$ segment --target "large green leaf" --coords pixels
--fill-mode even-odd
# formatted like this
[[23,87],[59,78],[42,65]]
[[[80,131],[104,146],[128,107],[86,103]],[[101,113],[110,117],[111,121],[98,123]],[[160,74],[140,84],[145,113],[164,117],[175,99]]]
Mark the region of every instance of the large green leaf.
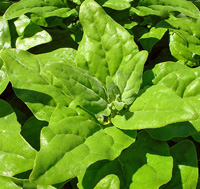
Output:
[[24,101],[38,119],[44,120],[48,121],[54,109],[58,103],[68,106],[72,99],[72,98],[68,91],[61,91],[59,86],[61,85],[59,81],[51,76],[44,68],[45,65],[57,62],[63,63],[69,63],[74,64],[75,50],[71,49],[59,49],[55,51],[49,53],[38,55],[33,55],[27,52],[13,49],[11,49],[2,51],[0,55],[3,59],[5,63],[8,75],[17,96]]
[[97,162],[87,168],[86,172],[78,177],[79,181],[78,187],[81,189],[86,188],[91,189],[103,178],[108,175],[115,175],[119,178],[120,182],[120,188],[127,189],[140,189],[144,188],[153,189],[158,188],[162,185],[166,183],[171,179],[173,162],[167,143],[154,140],[144,131],[139,133],[137,137],[137,141],[133,144],[127,149],[123,151],[119,157],[113,161],[106,160]]
[[0,175],[7,176],[12,176],[19,173],[24,172],[28,170],[33,168],[33,166],[35,155],[35,150],[24,140],[20,134],[20,125],[17,121],[16,115],[10,105],[6,102],[2,100],[0,100],[0,107],[1,105],[0,114],[0,131],[1,135],[0,140],[0,154],[1,160]]
[[131,136],[127,135],[123,132],[114,127],[109,127],[103,130],[101,129],[100,125],[96,122],[78,114],[75,110],[61,106],[58,106],[54,113],[53,113],[48,127],[43,128],[41,136],[41,149],[38,153],[36,159],[34,168],[30,178],[34,182],[38,184],[46,185],[59,183],[76,176],[83,172],[89,165],[99,160],[106,159],[112,160],[119,156],[122,150],[126,148],[133,143],[135,138],[136,132],[131,132]]
[[2,51],[4,49],[10,48],[11,46],[11,38],[9,28],[8,22],[1,16],[0,17],[0,51]]
[[198,169],[197,156],[195,146],[191,141],[187,140],[184,141],[179,143],[170,148],[170,151],[174,161],[174,164],[172,178],[169,183],[168,182],[165,186],[161,187],[162,189],[175,188],[180,188],[185,189],[192,188],[196,188],[198,180]]
[[191,2],[189,2],[185,0],[175,0],[177,1],[171,0],[139,0],[139,1],[136,7],[132,7],[130,11],[134,12],[140,16],[155,15],[163,17],[169,16],[170,12],[175,12],[177,11],[184,14],[185,15],[195,18],[199,18],[199,11],[197,7]]
[[100,81],[94,77],[90,76],[86,71],[77,67],[72,66],[68,64],[62,63],[54,63],[49,66],[44,67],[46,68],[55,78],[63,84],[60,86],[61,90],[67,90],[76,101],[85,109],[91,112],[92,113],[98,113],[106,109],[107,107],[107,98],[104,87],[102,85]]
[[8,8],[4,15],[4,18],[9,20],[20,16],[27,13],[33,13],[40,17],[46,18],[55,16],[57,17],[61,17],[63,18],[68,17],[73,14],[77,14],[76,10],[75,9],[71,9],[69,8],[66,0],[50,0],[46,1],[42,0],[22,0],[16,3],[15,3]]
[[29,18],[27,16],[23,15],[22,15],[14,22],[19,36],[16,41],[16,48],[19,49],[23,50],[27,50],[35,46],[46,43],[50,42],[52,39],[48,32],[44,30],[39,26],[31,22]]
[[79,15],[80,21],[83,27],[84,34],[81,42],[78,49],[77,60],[77,65],[84,69],[89,70],[90,74],[96,77],[105,84],[107,75],[113,77],[116,73],[120,66],[128,63],[135,55],[138,51],[138,47],[133,40],[133,38],[123,27],[118,24],[108,16],[102,8],[102,7],[92,0],[86,0],[81,6]]
[[198,115],[194,107],[190,105],[191,104],[184,100],[175,93],[168,88],[162,85],[155,85],[146,90],[141,96],[137,98],[131,106],[130,111],[124,115],[118,115],[112,119],[113,124],[119,128],[126,129],[136,129],[153,128],[157,128],[165,126],[172,123],[194,120],[198,118]]

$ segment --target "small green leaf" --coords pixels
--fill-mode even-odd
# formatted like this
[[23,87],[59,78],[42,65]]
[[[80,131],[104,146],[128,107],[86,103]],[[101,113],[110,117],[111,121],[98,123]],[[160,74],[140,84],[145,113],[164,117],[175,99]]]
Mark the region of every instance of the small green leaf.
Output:
[[101,129],[100,125],[96,122],[78,114],[75,110],[61,106],[58,106],[54,113],[53,113],[48,127],[43,128],[41,136],[41,149],[38,153],[36,159],[34,168],[30,178],[35,183],[44,185],[53,184],[59,183],[77,176],[81,173],[90,165],[95,162],[99,160],[106,159],[112,160],[119,156],[122,150],[126,148],[132,144],[135,140],[136,132],[132,132],[131,136],[125,133],[114,127],[109,127],[103,130]]
[[166,87],[161,85],[155,85],[146,90],[141,96],[137,98],[131,106],[129,113],[121,116],[119,115],[112,119],[113,124],[117,127],[123,129],[138,129],[153,128],[157,128],[165,126],[172,123],[193,120],[197,119],[198,115],[196,111],[193,106],[192,106],[186,101],[179,97],[177,94]]
[[110,0],[106,1],[103,5],[105,7],[106,7],[116,10],[122,10],[127,9],[131,7],[131,4],[130,3],[134,0]]
[[83,2],[80,8],[80,12],[79,17],[82,25],[84,34],[81,42],[78,49],[77,60],[77,65],[82,68],[88,70],[91,75],[97,77],[105,85],[107,75],[113,77],[116,73],[120,66],[120,65],[124,65],[131,61],[132,59],[138,51],[138,47],[133,40],[133,37],[121,26],[108,16],[102,8],[95,1],[91,0],[87,0]]
[[115,175],[109,175],[105,177],[101,180],[100,181],[94,188],[95,189],[120,189],[120,182],[117,176]]
[[163,28],[159,28],[151,27],[150,31],[142,35],[138,40],[144,49],[148,51],[149,52],[151,52],[152,49],[155,44],[163,37],[167,30],[168,29]]
[[27,50],[35,46],[46,43],[50,42],[52,40],[51,36],[47,32],[37,25],[31,22],[29,18],[27,16],[23,15],[19,17],[19,19],[14,22],[19,36],[16,41],[16,48],[19,49],[23,50]]
[[9,81],[6,71],[5,64],[4,66],[3,61],[0,56],[0,94],[4,91],[7,86],[9,82]]
[[34,161],[35,155],[35,150],[24,140],[20,134],[20,125],[17,121],[16,115],[10,105],[6,102],[2,100],[0,100],[0,107],[1,105],[0,114],[0,136],[1,134],[0,141],[0,152],[1,160],[0,175],[9,177],[19,173],[24,172],[30,169],[32,169]]
[[163,189],[174,188],[180,188],[185,189],[192,188],[196,188],[198,180],[198,169],[197,156],[195,146],[191,141],[187,140],[184,141],[179,143],[170,148],[170,151],[174,161],[174,165],[173,170],[172,177],[171,181],[161,188]]

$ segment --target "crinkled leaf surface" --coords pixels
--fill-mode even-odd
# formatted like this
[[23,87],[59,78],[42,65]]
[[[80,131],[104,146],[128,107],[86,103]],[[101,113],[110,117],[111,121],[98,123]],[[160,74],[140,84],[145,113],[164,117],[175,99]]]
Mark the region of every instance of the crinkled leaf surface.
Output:
[[21,16],[20,16],[18,20],[15,21],[16,30],[17,30],[19,36],[16,41],[16,48],[19,49],[23,50],[27,50],[35,46],[46,43],[50,42],[52,39],[48,32],[44,30],[39,26],[31,22],[29,18],[27,16],[23,15]]
[[48,121],[53,111],[59,102],[67,106],[72,100],[71,96],[68,91],[61,91],[60,86],[60,82],[47,73],[44,69],[44,65],[58,62],[62,62],[74,64],[75,57],[76,51],[72,49],[59,49],[49,53],[38,55],[33,55],[25,51],[12,49],[10,50],[5,50],[1,52],[1,56],[5,62],[8,75],[17,96],[24,101],[38,119],[44,120]]
[[151,87],[144,92],[141,96],[136,99],[130,108],[130,112],[124,115],[118,115],[113,118],[112,121],[115,126],[119,128],[126,129],[136,129],[153,128],[157,128],[165,126],[172,123],[185,121],[197,119],[198,115],[194,107],[180,97],[173,91],[166,87],[161,85],[157,85]]
[[8,22],[1,16],[0,17],[0,51],[4,49],[10,48],[11,46],[11,38],[9,28]]
[[140,88],[140,85],[142,81],[142,78],[143,68],[147,58],[148,54],[146,51],[139,51],[127,64],[120,66],[120,67],[116,73],[116,77],[114,78],[116,82],[116,83],[120,90],[122,95],[121,98],[122,102],[124,102],[127,104],[131,104],[135,98]]
[[12,176],[19,173],[24,172],[30,169],[32,169],[34,161],[35,155],[35,151],[23,138],[20,134],[20,125],[17,121],[16,115],[10,105],[6,102],[2,100],[0,100],[0,107],[1,105],[0,114],[0,136],[1,134],[0,141],[0,158],[1,160],[0,175],[8,176]]
[[130,132],[133,134],[131,136],[127,135],[123,132],[114,127],[109,127],[102,130],[100,126],[97,122],[90,120],[86,117],[80,115],[74,110],[62,106],[58,106],[52,116],[48,127],[43,128],[41,136],[41,149],[38,153],[36,159],[34,168],[30,178],[34,182],[38,184],[43,184],[43,185],[59,183],[76,176],[83,172],[89,165],[99,160],[106,159],[112,160],[119,156],[122,150],[129,146],[133,143],[135,138],[136,132]]
[[62,18],[68,17],[73,14],[77,14],[76,10],[74,9],[70,9],[68,6],[67,1],[59,0],[46,0],[48,1],[40,0],[22,0],[16,3],[15,3],[8,8],[4,15],[4,18],[9,20],[20,16],[27,13],[33,13],[41,17],[45,17],[44,18],[56,16],[59,17],[64,17]]
[[162,142],[154,140],[144,131],[139,133],[137,137],[137,141],[133,144],[127,149],[123,151],[119,157],[113,161],[106,160],[97,162],[92,165],[88,168],[84,174],[82,174],[78,177],[79,181],[78,185],[80,189],[86,188],[91,189],[103,178],[108,175],[115,175],[119,178],[120,182],[120,188],[126,189],[130,188],[131,189],[140,189],[144,188],[153,189],[158,188],[162,185],[166,183],[171,179],[171,175],[173,163],[172,156],[171,158],[169,148],[166,142]]
[[46,68],[53,76],[54,77],[62,83],[61,90],[63,90],[63,88],[68,91],[75,100],[85,109],[91,112],[92,113],[98,113],[106,109],[107,107],[107,98],[105,90],[100,81],[94,77],[90,76],[86,71],[77,67],[75,67],[65,63],[54,63],[49,66],[44,67]]
[[139,1],[136,7],[132,7],[130,11],[134,12],[140,16],[155,15],[163,17],[169,16],[169,13],[177,11],[184,14],[185,15],[195,18],[198,18],[199,16],[199,11],[197,7],[191,2],[189,2],[185,0],[175,0],[177,1],[171,0],[139,0]]
[[77,60],[77,65],[84,69],[89,70],[90,74],[96,77],[105,84],[106,79],[107,75],[113,77],[116,73],[120,66],[128,63],[135,55],[138,51],[138,47],[133,40],[133,38],[123,27],[118,24],[108,16],[102,8],[102,7],[92,0],[86,0],[81,6],[79,15],[80,21],[83,27],[84,34],[81,42],[78,49]]
[[168,182],[165,186],[161,187],[162,189],[167,188],[165,189],[172,188],[180,188],[185,189],[192,188],[196,188],[198,180],[198,169],[197,156],[195,146],[191,141],[187,140],[184,141],[179,143],[170,148],[170,152],[173,158],[174,162],[174,164],[172,178],[169,183]]

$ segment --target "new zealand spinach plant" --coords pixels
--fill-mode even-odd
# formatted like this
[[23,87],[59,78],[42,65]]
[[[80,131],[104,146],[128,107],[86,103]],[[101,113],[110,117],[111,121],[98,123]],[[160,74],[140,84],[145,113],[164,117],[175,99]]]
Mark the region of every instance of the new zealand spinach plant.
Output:
[[63,188],[98,189],[193,189],[198,188],[200,148],[200,61],[200,4],[198,0],[84,0],[25,0],[15,1],[1,0],[0,5],[0,161],[0,186],[5,189],[59,189]]

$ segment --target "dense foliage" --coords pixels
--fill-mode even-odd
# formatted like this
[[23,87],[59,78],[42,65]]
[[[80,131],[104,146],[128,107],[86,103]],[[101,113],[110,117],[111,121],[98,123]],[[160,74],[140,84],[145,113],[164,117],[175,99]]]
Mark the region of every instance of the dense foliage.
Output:
[[104,189],[193,189],[198,188],[199,170],[198,164],[200,157],[200,19],[200,0],[194,0],[55,0],[24,0],[16,1],[0,0],[0,136],[0,186],[5,189],[53,189],[57,188]]

